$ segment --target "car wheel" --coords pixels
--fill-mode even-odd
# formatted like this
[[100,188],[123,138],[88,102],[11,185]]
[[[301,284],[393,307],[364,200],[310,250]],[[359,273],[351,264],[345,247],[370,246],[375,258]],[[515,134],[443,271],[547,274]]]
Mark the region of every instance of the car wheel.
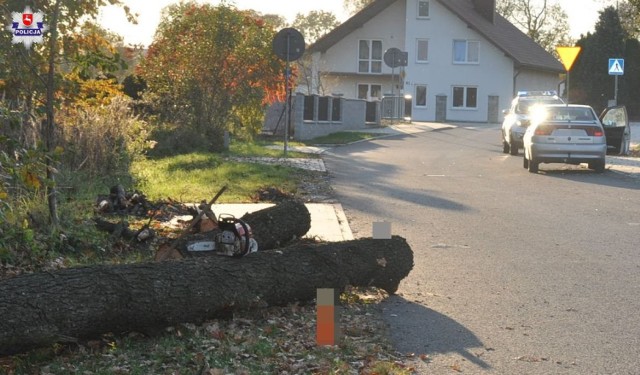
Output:
[[523,168],[527,169],[529,165],[529,161],[526,156],[526,154],[523,158]]
[[588,163],[589,168],[594,170],[595,172],[599,173],[603,173],[605,169],[605,161],[601,160],[600,161]]
[[531,173],[537,173],[539,169],[539,162],[538,162],[534,160],[529,160],[528,163],[528,171]]
[[503,139],[503,153],[507,154],[508,152],[509,154],[510,149],[509,144],[505,141]]
[[509,146],[510,150],[510,152],[509,150],[510,155],[517,156],[518,154],[518,146],[513,144],[510,144]]

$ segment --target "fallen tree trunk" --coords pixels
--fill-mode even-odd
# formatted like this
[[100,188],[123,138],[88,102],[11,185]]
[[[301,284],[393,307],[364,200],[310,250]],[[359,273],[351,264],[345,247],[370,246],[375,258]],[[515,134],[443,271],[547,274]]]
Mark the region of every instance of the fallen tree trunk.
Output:
[[199,323],[222,315],[234,309],[246,309],[272,305],[283,305],[296,301],[310,301],[315,298],[317,288],[334,288],[342,291],[347,286],[374,286],[394,294],[400,281],[408,275],[413,266],[413,254],[405,239],[396,236],[391,239],[364,239],[324,244],[298,244],[275,251],[256,252],[240,259],[225,257],[201,257],[169,262],[85,267],[18,276],[0,282],[0,355],[14,354],[41,346],[93,337],[106,332],[151,332],[156,329],[184,322]]

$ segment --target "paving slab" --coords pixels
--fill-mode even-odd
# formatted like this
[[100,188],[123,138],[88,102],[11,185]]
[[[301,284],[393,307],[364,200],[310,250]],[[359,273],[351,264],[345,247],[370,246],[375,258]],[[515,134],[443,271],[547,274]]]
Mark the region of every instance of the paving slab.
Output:
[[[324,153],[327,149],[327,147],[311,146],[290,146],[287,151],[291,151],[309,154],[320,154]],[[269,149],[279,150],[283,150],[283,146],[275,145],[264,146]]]

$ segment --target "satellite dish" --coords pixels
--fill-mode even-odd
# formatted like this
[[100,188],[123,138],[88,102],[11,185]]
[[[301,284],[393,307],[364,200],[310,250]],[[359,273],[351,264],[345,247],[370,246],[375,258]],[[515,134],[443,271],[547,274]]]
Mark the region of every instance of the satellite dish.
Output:
[[280,59],[288,61],[294,61],[300,58],[303,54],[305,50],[305,43],[303,35],[297,30],[293,28],[284,28],[275,35],[272,42],[273,51]]

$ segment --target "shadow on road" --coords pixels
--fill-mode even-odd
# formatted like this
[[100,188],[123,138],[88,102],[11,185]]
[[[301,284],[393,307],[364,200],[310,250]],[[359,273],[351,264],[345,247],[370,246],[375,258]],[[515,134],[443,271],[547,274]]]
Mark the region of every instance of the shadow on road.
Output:
[[[389,213],[389,205],[404,205],[409,204],[424,207],[430,207],[450,211],[466,211],[472,209],[456,201],[445,198],[439,192],[430,190],[423,184],[411,184],[397,179],[401,169],[395,164],[397,160],[387,162],[384,158],[373,161],[367,157],[367,153],[374,153],[387,146],[374,142],[363,142],[334,150],[323,157],[325,164],[333,177],[338,180],[352,182],[352,188],[349,195],[349,206],[358,207],[364,211],[374,214],[384,215],[390,220],[402,220],[406,219],[400,210],[395,210],[397,217]],[[400,135],[386,138],[385,142],[400,140],[406,137]],[[385,197],[385,201],[371,200],[372,195]],[[407,164],[416,161],[407,159]]]
[[542,164],[538,173],[539,177],[551,177],[579,183],[586,183],[624,189],[638,190],[637,186],[630,187],[630,178],[623,174],[612,171],[608,169],[603,173],[598,173],[592,170],[583,168],[578,166],[564,166],[560,164],[550,164],[546,165]]
[[402,353],[429,354],[436,354],[457,353],[470,362],[484,369],[488,369],[492,367],[469,350],[475,348],[484,349],[484,344],[468,329],[454,320],[440,313],[419,304],[414,303],[398,296],[391,296],[382,303],[385,320],[389,323],[396,319],[402,319],[411,323],[397,324],[391,325],[400,329],[391,330],[390,335],[396,349]]

